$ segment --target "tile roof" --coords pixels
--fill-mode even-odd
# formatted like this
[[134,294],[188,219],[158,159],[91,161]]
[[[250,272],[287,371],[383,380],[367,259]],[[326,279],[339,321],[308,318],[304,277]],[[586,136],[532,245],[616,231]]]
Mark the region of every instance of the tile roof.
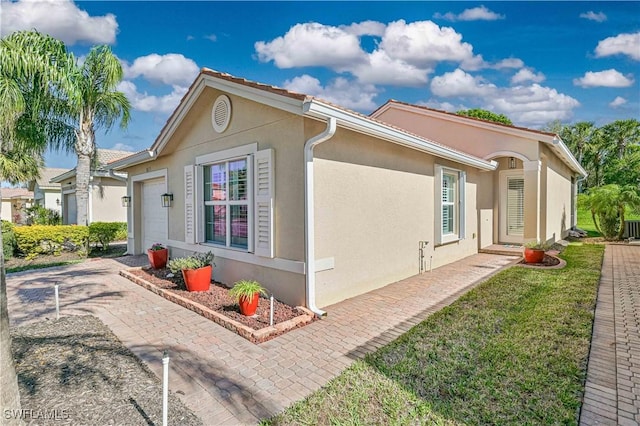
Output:
[[51,187],[60,188],[60,183],[50,183],[49,180],[56,176],[57,176],[69,170],[65,168],[44,168],[40,170],[40,177],[34,181],[41,187]]
[[134,154],[133,152],[116,150],[102,149],[97,149],[97,156],[98,168],[101,168],[106,165],[110,163],[131,155]]
[[500,123],[488,120],[481,119],[474,117],[469,117],[446,111],[432,108],[421,105],[413,104],[393,99],[389,99],[386,103],[382,105],[370,114],[372,115],[388,104],[398,104],[438,113],[444,114],[455,117],[477,122],[486,123],[510,129],[514,129],[526,131],[544,135],[553,137],[557,135],[555,133],[549,132],[517,126]]
[[1,191],[2,199],[21,198],[33,198],[34,194],[30,191],[25,188],[2,188]]

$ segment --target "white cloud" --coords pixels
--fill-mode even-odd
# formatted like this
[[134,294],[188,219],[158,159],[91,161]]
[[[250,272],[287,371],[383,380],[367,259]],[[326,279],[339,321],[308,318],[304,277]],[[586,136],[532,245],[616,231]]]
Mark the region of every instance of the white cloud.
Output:
[[213,42],[216,42],[217,40],[217,36],[214,34],[208,34],[210,35],[205,35],[204,38],[209,40]]
[[554,119],[567,120],[571,118],[573,108],[580,105],[578,101],[567,95],[559,93],[554,89],[534,84],[527,86],[521,86],[501,88],[487,82],[480,77],[474,76],[459,69],[452,72],[432,78],[431,90],[434,95],[442,97],[458,97],[474,99],[486,109],[507,115],[515,123],[530,126],[542,125]]
[[597,13],[593,11],[587,11],[589,12],[579,14],[579,17],[582,18],[598,22],[603,22],[607,20],[607,16],[602,12]]
[[491,68],[498,69],[518,69],[524,67],[524,63],[521,59],[517,58],[507,58],[502,60],[491,66]]
[[365,61],[366,53],[361,49],[359,38],[355,35],[337,27],[324,25],[317,23],[294,24],[285,35],[269,42],[261,41],[256,42],[254,46],[260,60],[264,62],[273,61],[278,68],[288,68],[310,66],[325,66],[338,69],[351,66],[355,62]]
[[86,11],[79,9],[71,0],[22,0],[17,2],[7,1],[2,1],[2,24],[0,28],[0,35],[4,36],[18,30],[30,30],[35,29],[42,33],[48,34],[71,45],[81,42],[92,44],[111,44],[115,43],[118,26],[115,15],[109,14],[103,16],[91,17]]
[[627,103],[627,101],[625,98],[618,96],[613,100],[613,101],[609,103],[609,106],[613,108],[616,108],[621,106]]
[[434,14],[434,18],[439,19],[443,19],[451,21],[471,21],[484,20],[491,21],[495,20],[504,19],[505,16],[494,12],[490,10],[483,5],[481,6],[464,10],[464,11],[457,15],[452,12],[448,12],[444,14],[438,13]]
[[136,86],[132,81],[124,80],[118,84],[117,89],[125,94],[131,103],[132,107],[137,110],[145,112],[161,112],[165,113],[172,112],[186,93],[188,89],[184,87],[174,85],[171,93],[162,96],[150,95],[146,92],[142,93],[138,91]]
[[377,95],[378,91],[373,85],[359,84],[342,77],[338,77],[327,85],[323,87],[319,80],[311,76],[305,74],[284,82],[283,87],[289,90],[317,97],[338,105],[355,110],[364,111],[369,111],[375,109],[378,104],[374,99]]
[[375,36],[383,36],[386,26],[386,25],[380,22],[368,20],[360,23],[353,23],[348,26],[341,26],[340,28],[346,32],[358,36],[366,35]]
[[388,24],[384,35],[378,47],[385,50],[390,58],[399,59],[416,66],[426,68],[432,68],[439,62],[448,61],[461,63],[482,61],[481,57],[473,54],[473,48],[471,44],[462,41],[462,35],[456,32],[452,27],[441,27],[430,21],[420,21],[407,24],[403,19]]
[[132,79],[141,76],[152,82],[161,83],[172,85],[188,85],[192,83],[199,71],[197,64],[192,60],[180,54],[169,53],[164,55],[152,54],[145,56],[136,58],[132,65],[123,64],[125,78]]
[[626,55],[635,60],[640,60],[640,32],[634,33],[624,33],[613,37],[609,37],[599,42],[595,50],[595,57],[602,57],[620,54]]
[[519,84],[524,82],[529,81],[536,83],[539,83],[545,80],[544,74],[540,72],[536,74],[531,69],[527,68],[521,68],[511,79],[511,84]]
[[380,50],[376,50],[368,56],[366,63],[357,65],[351,71],[358,79],[361,83],[368,84],[379,84],[403,86],[412,86],[426,84],[428,80],[428,73],[433,71],[430,69],[421,69],[407,63],[402,60],[390,58],[385,51]]
[[445,101],[440,101],[433,99],[429,99],[431,100],[417,102],[417,105],[423,106],[434,109],[450,112],[456,112],[456,111],[469,109],[465,105],[461,104],[455,105],[452,103]]
[[632,77],[627,77],[614,69],[604,70],[606,71],[595,72],[587,71],[583,77],[574,79],[572,84],[586,88],[593,87],[607,87],[618,88],[631,86],[634,81]]
[[109,149],[120,151],[128,151],[132,152],[135,150],[134,147],[131,146],[123,143],[117,143],[110,148]]
[[497,87],[493,84],[486,82],[480,77],[475,77],[467,73],[460,69],[456,69],[455,71],[446,73],[441,76],[433,77],[431,84],[431,92],[437,96],[444,97],[483,97],[490,96],[498,91]]

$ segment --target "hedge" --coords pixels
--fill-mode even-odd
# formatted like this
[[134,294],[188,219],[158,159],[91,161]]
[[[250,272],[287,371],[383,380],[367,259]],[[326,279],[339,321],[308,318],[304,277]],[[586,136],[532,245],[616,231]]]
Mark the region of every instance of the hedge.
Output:
[[68,251],[77,252],[79,256],[83,257],[87,255],[89,236],[89,230],[87,226],[69,225],[48,226],[46,225],[35,225],[31,226],[25,226],[15,227],[14,230],[18,250],[29,260],[34,258],[41,254],[51,254],[58,255],[63,251]]
[[111,242],[125,240],[127,239],[127,222],[94,222],[89,225],[89,238],[90,242],[100,244],[103,250],[107,250]]
[[1,222],[1,229],[3,245],[2,249],[5,259],[11,258],[13,256],[16,246],[16,242],[13,223],[3,220]]

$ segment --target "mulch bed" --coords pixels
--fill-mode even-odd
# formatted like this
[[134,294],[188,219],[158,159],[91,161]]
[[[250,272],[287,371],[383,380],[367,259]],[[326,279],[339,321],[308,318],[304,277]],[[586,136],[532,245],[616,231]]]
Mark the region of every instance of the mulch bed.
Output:
[[531,267],[536,268],[543,268],[558,269],[563,267],[567,264],[559,258],[548,254],[545,254],[542,262],[538,263],[528,263],[523,259],[517,263],[521,266]]
[[[36,425],[137,425],[162,424],[162,383],[98,318],[91,316],[70,316],[55,320],[48,320],[15,327],[11,330],[13,351],[19,383],[21,404],[25,423]],[[169,398],[168,423],[176,425],[202,425],[202,421],[171,392]]]
[[[255,343],[262,343],[288,331],[308,324],[316,319],[313,313],[302,307],[292,307],[274,299],[274,326],[270,326],[270,300],[261,296],[255,316],[249,317],[242,315],[234,298],[228,295],[229,288],[218,282],[213,281],[208,292],[191,292],[187,291],[181,278],[176,276],[172,277],[170,269],[135,268],[120,272],[122,275],[168,299],[185,307],[215,322]],[[158,289],[163,291],[153,291]]]

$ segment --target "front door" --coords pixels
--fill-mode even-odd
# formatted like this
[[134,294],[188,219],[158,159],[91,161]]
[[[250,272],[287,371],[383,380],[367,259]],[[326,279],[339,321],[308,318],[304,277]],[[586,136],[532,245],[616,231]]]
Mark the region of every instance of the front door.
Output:
[[500,207],[500,241],[507,243],[522,243],[524,230],[524,178],[521,170],[515,170],[513,171],[503,171],[500,175],[501,186]]

